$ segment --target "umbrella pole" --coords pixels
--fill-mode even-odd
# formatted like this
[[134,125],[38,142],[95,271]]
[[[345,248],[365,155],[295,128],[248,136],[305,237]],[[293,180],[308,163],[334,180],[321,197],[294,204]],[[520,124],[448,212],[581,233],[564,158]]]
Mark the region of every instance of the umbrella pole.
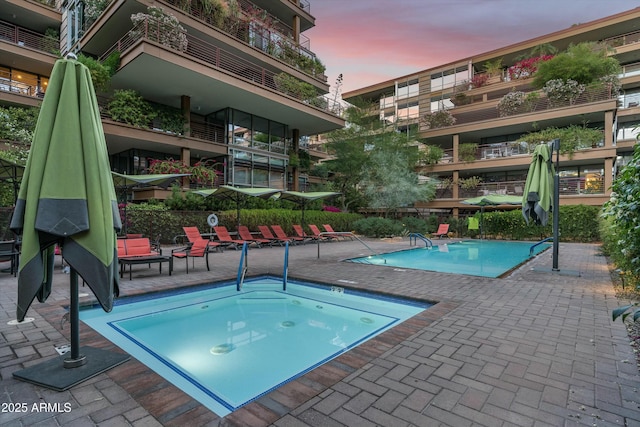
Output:
[[556,152],[556,161],[554,179],[554,202],[553,215],[553,244],[552,267],[552,271],[559,271],[558,261],[559,255],[559,162],[560,140],[554,138],[552,147]]
[[79,308],[78,285],[78,275],[75,269],[71,268],[70,273],[70,308],[69,312],[70,330],[70,343],[71,341],[70,357],[64,360],[64,368],[75,368],[84,365],[86,362],[86,357],[80,354],[80,348],[79,343],[80,339],[79,328]]

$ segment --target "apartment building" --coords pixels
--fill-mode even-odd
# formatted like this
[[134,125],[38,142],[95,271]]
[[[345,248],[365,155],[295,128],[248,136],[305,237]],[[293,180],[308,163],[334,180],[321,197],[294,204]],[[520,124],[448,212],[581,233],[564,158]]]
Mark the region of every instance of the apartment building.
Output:
[[[361,97],[375,104],[375,114],[401,131],[411,126],[417,129],[422,148],[439,147],[443,154],[436,164],[423,166],[421,173],[438,177],[442,181],[435,200],[428,203],[418,203],[415,207],[459,215],[470,208],[461,201],[479,195],[492,193],[522,195],[533,148],[526,141],[526,133],[551,127],[584,126],[601,130],[603,138],[596,143],[560,157],[560,204],[603,205],[609,198],[613,177],[631,156],[640,124],[640,7],[629,11],[586,23],[429,69],[345,93],[343,97],[347,102]],[[531,76],[514,74],[514,67],[539,46],[552,46],[561,52],[571,45],[588,41],[604,42],[611,48],[610,52],[622,65],[620,93],[608,90],[585,93],[567,103],[554,103],[539,94],[531,98],[537,100],[526,107],[506,114],[498,108],[501,100],[507,94],[515,91],[527,93],[535,92]],[[424,116],[444,112],[451,118],[445,125],[431,126],[425,123]]]
[[[326,95],[329,89],[321,60],[312,52],[310,40],[303,33],[315,25],[308,0],[120,0],[0,0],[0,105],[37,106],[46,92],[48,77],[57,58],[72,53],[103,61],[115,52],[119,57],[119,64],[106,89],[97,89],[111,165],[114,171],[132,174],[144,173],[151,159],[175,159],[191,164],[202,162],[212,165],[221,175],[221,184],[252,187],[299,188],[299,177],[296,168],[288,165],[290,156],[308,136],[333,130],[344,126],[339,105],[334,105]],[[117,92],[133,89],[147,107],[157,112],[148,123],[130,123],[113,113],[112,101]],[[163,197],[157,192],[146,197]]]

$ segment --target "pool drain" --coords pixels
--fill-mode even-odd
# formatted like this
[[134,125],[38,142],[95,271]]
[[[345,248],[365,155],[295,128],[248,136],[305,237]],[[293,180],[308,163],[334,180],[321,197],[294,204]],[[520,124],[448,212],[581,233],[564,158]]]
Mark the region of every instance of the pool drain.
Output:
[[210,353],[214,355],[220,355],[228,353],[233,350],[234,347],[233,344],[222,344],[213,347],[210,349]]
[[281,321],[281,326],[287,328],[295,326],[295,322],[291,321],[283,321],[282,323]]
[[360,321],[364,323],[370,324],[374,322],[374,320],[370,318],[366,317],[362,317],[361,319],[360,317]]

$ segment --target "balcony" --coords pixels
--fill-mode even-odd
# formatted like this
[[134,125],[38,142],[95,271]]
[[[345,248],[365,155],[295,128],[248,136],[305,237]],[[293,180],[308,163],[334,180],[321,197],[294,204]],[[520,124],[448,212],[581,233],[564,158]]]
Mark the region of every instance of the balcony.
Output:
[[0,39],[21,47],[25,47],[51,54],[53,54],[59,50],[59,38],[48,35],[41,34],[30,30],[4,21],[0,21]]
[[[315,87],[297,80],[298,84],[314,90],[292,91],[290,86],[284,87],[280,84],[283,73],[278,74],[176,28],[169,28],[150,17],[137,24],[102,55],[102,60],[115,51],[121,52],[122,66],[114,79],[136,80],[136,85],[147,99],[174,96],[177,101],[179,94],[191,93],[193,105],[206,106],[208,112],[227,107],[230,99],[235,99],[236,108],[264,115],[265,111],[273,113],[269,118],[284,123],[294,123],[298,120],[297,127],[307,134],[326,132],[342,126],[342,120],[337,117],[342,111],[341,105],[323,96],[318,96]],[[260,92],[255,88],[263,88],[297,102],[291,103],[285,99],[274,100],[267,92]],[[154,69],[157,79],[150,83],[145,77],[149,69]],[[212,79],[203,66],[221,72]],[[167,52],[175,52],[175,58],[169,59]],[[319,116],[320,111],[331,116]],[[167,84],[159,85],[165,79]],[[229,92],[234,88],[238,93]],[[232,75],[237,81],[230,80]],[[307,107],[301,109],[301,103]]]
[[[497,103],[493,102],[485,108],[468,111],[460,111],[456,108],[449,110],[455,119],[455,126],[457,126],[482,121],[508,118],[521,115],[536,113],[568,107],[573,107],[603,101],[616,99],[617,95],[607,88],[599,89],[588,89],[573,99],[566,101],[558,101],[550,99],[540,93],[539,98],[530,102],[512,108],[507,111],[498,108]],[[421,131],[430,131],[426,129],[421,126]],[[431,129],[433,131],[443,129],[441,128]]]

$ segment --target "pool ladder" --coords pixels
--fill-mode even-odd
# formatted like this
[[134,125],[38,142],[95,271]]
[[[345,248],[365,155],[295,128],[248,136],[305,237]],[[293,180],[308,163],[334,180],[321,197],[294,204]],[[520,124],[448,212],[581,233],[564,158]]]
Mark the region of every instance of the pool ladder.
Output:
[[536,247],[541,244],[549,241],[553,241],[553,237],[548,237],[534,244],[530,247],[529,253],[529,257],[532,257],[534,252],[535,247]]
[[431,240],[428,238],[419,233],[411,233],[409,234],[410,246],[417,245],[417,239],[421,240],[425,242],[425,247],[432,248],[433,248],[433,244]]
[[[248,246],[247,242],[243,243],[241,254],[236,281],[236,287],[237,291],[241,291],[248,268]],[[286,291],[286,289],[288,278],[288,264],[289,246],[289,242],[286,242],[285,245],[284,266],[283,271],[283,290]]]
[[248,246],[247,242],[244,242],[242,248],[241,252],[241,256],[238,269],[236,284],[237,291],[241,290],[248,268]]

